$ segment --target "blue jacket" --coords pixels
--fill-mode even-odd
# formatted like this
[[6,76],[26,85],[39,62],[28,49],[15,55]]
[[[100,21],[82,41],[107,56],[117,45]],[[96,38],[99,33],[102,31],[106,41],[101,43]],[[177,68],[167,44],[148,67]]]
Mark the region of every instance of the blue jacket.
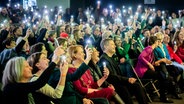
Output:
[[[163,58],[166,58],[170,60],[170,56],[166,46],[165,44],[162,44],[164,51],[163,53],[162,49],[158,46],[158,47],[154,49],[154,53],[156,60],[159,60]],[[164,57],[164,53],[165,51],[165,55]]]

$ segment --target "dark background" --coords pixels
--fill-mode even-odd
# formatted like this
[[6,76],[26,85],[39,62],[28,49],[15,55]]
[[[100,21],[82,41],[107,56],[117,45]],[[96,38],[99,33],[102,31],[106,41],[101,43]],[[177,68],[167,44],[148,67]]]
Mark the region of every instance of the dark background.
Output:
[[[153,5],[146,5],[148,6],[158,8],[162,10],[176,11],[180,9],[184,9],[184,0],[154,0],[157,2]],[[137,7],[137,5],[142,4],[142,5],[144,4],[144,0],[101,0],[102,3],[101,3],[103,7],[110,5],[108,4],[113,4],[113,6],[120,7],[122,7],[122,5],[130,6],[135,7]],[[97,0],[70,0],[70,5],[71,11],[72,9],[74,13],[79,7],[85,8],[89,6],[93,6],[95,9]],[[8,1],[9,0],[0,0],[0,6],[6,6],[6,5]],[[10,1],[15,2],[15,3],[20,2],[20,4],[21,4],[23,0],[12,0]]]
[[[157,2],[153,5],[146,5],[148,6],[158,8],[162,10],[177,11],[180,9],[184,9],[184,0],[154,0]],[[113,6],[122,7],[122,5],[130,6],[135,7],[137,7],[137,5],[142,4],[142,5],[144,4],[144,0],[101,0],[102,4],[101,2],[102,6],[108,6],[109,4],[113,4]],[[71,3],[70,6],[72,9],[73,10],[77,10],[78,7],[86,8],[88,6],[93,5],[91,6],[96,7],[96,4],[97,0],[70,0]]]

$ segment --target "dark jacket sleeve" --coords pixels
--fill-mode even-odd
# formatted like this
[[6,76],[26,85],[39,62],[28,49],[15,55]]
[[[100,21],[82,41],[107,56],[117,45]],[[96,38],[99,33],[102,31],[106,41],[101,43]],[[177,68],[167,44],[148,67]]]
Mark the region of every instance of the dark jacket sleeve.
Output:
[[20,53],[21,52],[24,45],[26,41],[22,39],[20,43],[16,45],[18,46],[15,47],[15,51],[18,53]]
[[101,57],[99,63],[99,65],[102,72],[103,70],[103,64],[101,63],[106,62],[106,66],[109,70],[109,72],[110,72],[108,77],[107,80],[108,82],[114,85],[114,84],[118,84],[115,82],[124,83],[122,84],[127,84],[128,82],[128,77],[123,77],[125,76],[120,75],[119,71],[118,73],[117,70],[114,68],[113,68],[111,64],[108,60],[109,59],[105,59],[105,57]]
[[67,73],[66,80],[69,81],[75,81],[79,79],[85,72],[85,71],[89,69],[89,66],[84,63],[82,63],[78,69],[73,73],[71,74]]
[[53,62],[51,62],[49,66],[41,75],[36,81],[25,83],[18,83],[18,85],[20,89],[25,90],[25,92],[32,92],[37,90],[44,86],[48,81],[52,72],[52,71],[55,67],[57,65]]
[[43,40],[46,34],[47,30],[46,28],[42,28],[40,31],[40,33],[37,39],[37,42],[43,42]]

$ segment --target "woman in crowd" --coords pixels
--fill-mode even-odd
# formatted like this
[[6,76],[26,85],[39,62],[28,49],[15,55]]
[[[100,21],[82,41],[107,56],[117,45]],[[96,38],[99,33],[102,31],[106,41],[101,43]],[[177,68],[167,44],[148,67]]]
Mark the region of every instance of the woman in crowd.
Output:
[[84,40],[81,30],[74,30],[73,35],[74,35],[74,39],[75,39],[77,44],[82,45],[84,45]]
[[180,76],[180,72],[176,66],[172,62],[170,59],[170,56],[168,51],[166,45],[162,43],[164,38],[164,35],[160,32],[159,32],[155,34],[158,40],[158,48],[157,46],[154,50],[154,53],[156,61],[158,61],[163,59],[167,60],[165,61],[161,63],[160,63],[159,67],[162,67],[162,77],[166,79],[164,80],[168,80],[168,84],[169,83],[171,87],[169,88],[168,89],[169,93],[171,93],[175,98],[180,99],[182,98],[176,93],[178,93],[177,90],[178,76]]
[[9,49],[4,49],[0,54],[0,68],[1,70],[0,75],[1,73],[0,78],[2,78],[2,73],[6,64],[8,60],[12,58],[12,57],[19,56],[19,53],[23,52],[22,51],[22,49],[24,45],[26,42],[26,41],[30,34],[31,33],[30,30],[27,30],[26,34],[19,44],[18,44],[15,46],[16,45],[12,45],[16,47],[14,47]]
[[116,55],[114,55],[116,61],[119,63],[122,74],[123,75],[128,76],[126,77],[130,77],[129,78],[134,76],[132,69],[130,65],[131,59],[130,60],[128,52],[130,48],[130,44],[125,42],[122,47],[122,41],[120,36],[115,36],[114,38],[114,42],[116,46]]
[[48,56],[47,54],[48,57],[52,54],[53,50],[49,47],[48,38],[49,34],[49,30],[45,28],[42,28],[40,31],[39,37],[37,38],[37,42],[41,42],[44,43],[45,47],[48,52]]
[[177,31],[175,35],[176,38],[175,39],[177,47],[176,53],[182,60],[184,63],[184,51],[183,50],[184,44],[183,40],[184,42],[184,32],[182,31]]
[[[88,98],[107,98],[110,102],[112,99],[113,94],[114,96],[114,89],[107,87],[108,88],[97,89],[101,86],[108,76],[109,72],[107,68],[105,67],[103,72],[103,77],[96,82],[94,81],[92,76],[90,70],[88,70],[83,74],[79,80],[73,82],[74,87],[78,90],[77,91],[83,95]],[[70,56],[72,59],[72,64],[73,66],[69,68],[68,72],[70,73],[74,73],[81,64],[83,63],[85,54],[84,55],[83,48],[81,45],[76,45],[74,46],[69,47],[68,52]]]
[[[61,98],[64,88],[65,84],[66,74],[68,70],[68,66],[67,63],[60,63],[60,77],[57,87],[55,89],[51,87],[51,86],[47,84],[40,89],[33,93],[34,100],[36,104],[50,104],[50,100],[52,100],[49,98],[55,98],[53,99],[60,98]],[[30,66],[33,68],[32,73],[34,74],[32,78],[31,77],[31,82],[37,80],[48,66],[49,64],[49,60],[48,60],[46,55],[40,52],[36,52],[38,53],[34,53],[27,59]],[[55,51],[59,52],[63,54],[64,53],[64,49],[63,51],[60,47],[55,50]],[[47,96],[44,96],[45,95]]]
[[22,57],[17,57],[10,59],[7,63],[3,74],[2,83],[3,99],[3,103],[6,104],[16,103],[21,104],[28,104],[30,100],[28,98],[28,94],[37,90],[44,86],[48,81],[53,69],[59,61],[59,58],[56,56],[61,55],[58,53],[53,56],[52,61],[49,66],[36,81],[32,82],[29,82],[29,81],[33,75],[31,71],[32,71],[32,67],[30,67],[27,61]]
[[162,76],[161,78],[162,70],[164,69],[161,69],[162,67],[155,68],[155,66],[159,66],[162,62],[166,62],[166,58],[165,60],[164,58],[157,61],[155,59],[154,50],[158,45],[158,41],[156,36],[150,36],[149,41],[149,46],[146,47],[141,53],[138,58],[138,61],[136,66],[135,69],[136,72],[140,78],[153,79],[155,80],[158,79],[160,83],[160,97],[161,101],[165,102],[166,103],[170,103],[174,102],[170,100],[166,97],[165,92],[167,87],[169,87],[165,85],[166,81],[165,82]]
[[[89,69],[89,68],[88,64],[91,59],[91,51],[90,49],[86,49],[86,59],[84,61],[77,70],[73,73],[67,73],[66,78],[66,82],[64,91],[62,97],[59,99],[54,100],[54,103],[57,104],[66,104],[64,103],[73,104],[89,104],[87,103],[91,104],[93,102],[95,104],[109,104],[108,100],[107,100],[104,98],[96,98],[86,99],[85,96],[80,95],[74,88],[73,84],[71,83],[74,81],[78,80],[83,74],[84,73]],[[57,70],[55,70],[52,75],[49,81],[49,84],[54,88],[56,87],[59,80],[60,74],[61,73]],[[66,55],[66,59],[65,59],[69,64],[71,59],[69,56],[70,55]],[[71,66],[70,64],[69,66]]]
[[46,49],[44,44],[40,42],[37,43],[32,46],[31,45],[30,51],[30,55],[37,52],[41,52],[45,54],[47,56],[48,51]]
[[[92,51],[93,49],[92,56],[94,57],[92,57],[90,62],[89,63],[91,75],[93,76],[94,81],[98,81],[99,79],[103,77],[103,75],[100,69],[100,68],[97,63],[98,63],[99,59],[99,51],[97,51],[97,49],[93,47]],[[119,104],[124,104],[124,103],[117,93],[115,93],[115,95],[113,97],[114,100],[112,100]],[[101,88],[102,86],[102,88],[109,87],[115,90],[114,86],[111,84],[110,84],[106,81],[102,84]]]

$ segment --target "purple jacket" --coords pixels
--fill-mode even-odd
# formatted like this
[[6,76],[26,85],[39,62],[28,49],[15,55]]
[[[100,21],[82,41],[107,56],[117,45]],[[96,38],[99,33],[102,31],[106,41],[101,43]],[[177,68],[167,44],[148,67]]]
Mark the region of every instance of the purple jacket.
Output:
[[142,78],[143,77],[145,72],[148,70],[149,66],[148,67],[148,62],[152,64],[153,64],[154,60],[154,55],[153,50],[151,46],[149,46],[145,48],[141,53],[138,58],[138,60],[137,64],[135,68],[135,70],[139,77]]

